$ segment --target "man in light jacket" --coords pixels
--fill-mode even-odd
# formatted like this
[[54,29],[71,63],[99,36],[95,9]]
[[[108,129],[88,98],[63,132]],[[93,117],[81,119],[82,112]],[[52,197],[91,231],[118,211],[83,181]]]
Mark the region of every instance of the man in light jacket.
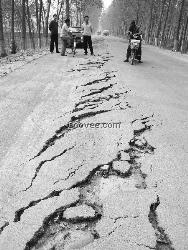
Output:
[[61,56],[66,56],[65,54],[67,46],[68,40],[70,39],[71,35],[71,33],[69,29],[70,25],[70,19],[66,19],[62,27],[61,33],[60,35],[62,42],[62,47]]
[[93,55],[94,55],[93,51],[92,40],[91,36],[93,31],[91,23],[89,21],[89,16],[85,16],[84,18],[84,22],[82,26],[83,35],[83,39],[84,47],[85,55],[87,55],[87,49],[89,45],[89,48],[92,56]]

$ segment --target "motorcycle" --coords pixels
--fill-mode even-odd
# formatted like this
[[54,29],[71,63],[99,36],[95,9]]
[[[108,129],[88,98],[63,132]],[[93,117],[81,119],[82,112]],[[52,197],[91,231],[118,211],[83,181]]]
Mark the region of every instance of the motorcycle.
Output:
[[141,39],[142,41],[141,34],[139,33],[132,35],[132,39],[131,37],[130,41],[131,55],[129,60],[131,65],[134,65],[136,61],[140,60],[141,55],[138,54],[139,50],[141,46]]

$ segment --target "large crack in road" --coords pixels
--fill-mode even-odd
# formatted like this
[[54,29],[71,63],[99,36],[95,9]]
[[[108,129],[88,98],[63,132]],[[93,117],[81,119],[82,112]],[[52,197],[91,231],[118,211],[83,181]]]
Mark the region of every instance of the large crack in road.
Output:
[[[152,123],[153,116],[146,116],[133,120],[130,125],[133,127],[133,137],[129,142],[129,147],[119,150],[114,158],[104,164],[100,164],[93,168],[84,179],[73,184],[65,189],[55,190],[43,198],[31,201],[28,205],[21,208],[15,212],[14,223],[22,222],[22,217],[26,211],[36,206],[40,203],[51,198],[60,196],[63,191],[76,189],[79,193],[78,200],[60,207],[50,214],[44,219],[41,227],[36,231],[31,239],[25,244],[25,250],[44,249],[48,250],[79,249],[95,242],[104,237],[101,236],[97,229],[97,225],[105,217],[104,206],[99,194],[100,192],[99,188],[101,181],[114,177],[120,180],[129,180],[133,177],[136,181],[135,186],[137,190],[147,190],[147,175],[142,170],[142,163],[138,160],[144,155],[153,155],[156,148],[149,144],[144,135],[152,130],[153,125]],[[69,123],[80,123],[86,119],[94,117],[98,115],[108,113],[113,111],[130,109],[132,107],[127,100],[123,109],[121,106],[120,96],[125,98],[130,91],[108,93],[118,82],[112,83],[111,80],[117,76],[112,72],[104,72],[104,77],[99,78],[77,87],[76,89],[83,88],[86,92],[88,87],[89,88],[95,85],[96,89],[89,89],[87,94],[82,95],[79,102],[75,104],[70,121],[66,124],[60,127],[51,138],[46,141],[43,147],[31,161],[42,155],[46,151],[55,144],[57,140],[62,140],[65,135],[73,131],[74,128],[70,128]],[[151,224],[156,236],[156,243],[155,247],[136,242],[136,244],[147,248],[159,250],[173,250],[172,243],[165,231],[160,225],[157,214],[157,207],[160,206],[160,198],[158,195],[156,202],[151,204],[149,209],[148,220]],[[29,186],[23,191],[26,192],[31,188],[41,169],[45,164],[65,155],[69,151],[75,147],[71,147],[66,149],[61,153],[55,156],[50,159],[41,161],[35,170],[34,175]],[[110,55],[101,57],[101,61],[90,62],[80,65],[84,68],[72,69],[70,72],[86,70],[93,68],[101,69],[110,59]],[[107,237],[112,236],[120,226],[115,224],[120,220],[126,220],[130,217],[126,215],[113,218],[114,226],[109,232]],[[73,176],[84,165],[80,165],[71,170],[67,177],[60,176],[59,180],[54,183],[54,185],[63,180],[67,180]],[[105,109],[101,109],[102,104],[111,100],[117,100],[116,104],[117,108]],[[72,242],[73,237],[84,237],[85,241],[79,242],[80,241]],[[0,234],[10,224],[7,222],[0,228]],[[96,86],[101,83],[107,85],[97,88]],[[138,214],[131,219],[139,218]],[[134,128],[135,123],[140,125]],[[85,215],[83,211],[88,211]]]
[[[154,154],[155,148],[146,141],[141,139],[142,135],[147,131],[151,129],[151,125],[146,124],[150,122],[149,118],[143,118],[144,127],[139,130],[135,130],[133,139],[129,142],[130,148],[117,153],[117,157],[110,162],[103,165],[98,166],[90,172],[86,179],[73,185],[68,190],[78,188],[80,193],[78,201],[65,206],[58,209],[44,220],[43,226],[36,232],[34,236],[27,244],[25,250],[32,249],[40,249],[41,245],[47,249],[63,249],[69,241],[71,237],[71,233],[74,229],[88,232],[88,230],[96,241],[100,236],[95,227],[98,221],[102,219],[103,215],[103,206],[94,190],[96,190],[101,178],[108,178],[111,176],[116,176],[119,178],[129,178],[135,175],[140,176],[140,180],[135,187],[139,189],[146,189],[147,187],[145,180],[148,177],[141,170],[142,166],[138,162],[142,154]],[[156,202],[150,205],[150,212],[148,216],[149,220],[153,227],[156,233],[156,247],[154,248],[147,246],[151,249],[172,250],[172,244],[165,232],[163,228],[159,226],[156,211],[157,207],[160,203],[158,198]],[[64,214],[68,208],[76,208],[84,205],[90,207],[95,211],[93,217],[86,217],[78,216],[67,219]],[[115,162],[122,162],[122,153],[128,153],[130,158],[129,162],[130,167],[125,173],[113,168]],[[123,218],[120,217],[115,219],[116,221]],[[115,230],[114,230],[108,234],[111,235]],[[60,238],[62,239],[60,241],[56,240]]]

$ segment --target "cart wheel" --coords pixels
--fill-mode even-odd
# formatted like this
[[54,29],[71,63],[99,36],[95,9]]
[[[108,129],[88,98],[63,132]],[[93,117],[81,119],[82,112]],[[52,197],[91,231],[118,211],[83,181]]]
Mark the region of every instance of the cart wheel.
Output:
[[132,51],[130,61],[131,65],[134,65],[135,57],[135,53],[133,52]]
[[73,56],[75,56],[76,52],[76,41],[74,41],[73,50]]

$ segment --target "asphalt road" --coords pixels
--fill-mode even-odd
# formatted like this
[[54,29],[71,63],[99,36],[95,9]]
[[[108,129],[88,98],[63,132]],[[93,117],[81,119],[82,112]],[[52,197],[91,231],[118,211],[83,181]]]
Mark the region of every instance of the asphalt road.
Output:
[[[5,250],[38,249],[118,249],[139,250],[148,248],[186,250],[187,244],[187,211],[188,199],[186,194],[188,175],[187,167],[188,91],[187,81],[188,77],[187,69],[188,59],[186,55],[177,55],[171,52],[148,46],[143,46],[143,64],[133,66],[123,62],[127,46],[123,40],[112,38],[96,38],[95,43],[95,57],[85,57],[80,50],[74,59],[70,53],[66,58],[55,54],[49,54],[0,79],[0,178],[1,196],[0,219],[0,246]],[[73,129],[69,127],[69,123],[87,125],[87,128]],[[121,123],[121,127],[116,127],[117,123]]]

